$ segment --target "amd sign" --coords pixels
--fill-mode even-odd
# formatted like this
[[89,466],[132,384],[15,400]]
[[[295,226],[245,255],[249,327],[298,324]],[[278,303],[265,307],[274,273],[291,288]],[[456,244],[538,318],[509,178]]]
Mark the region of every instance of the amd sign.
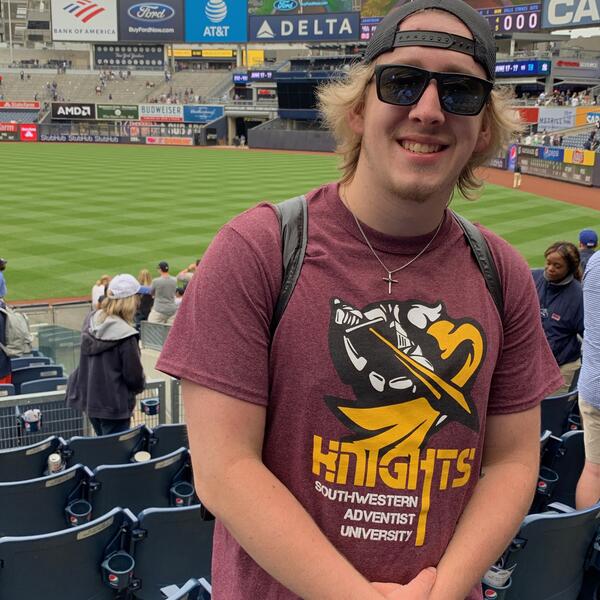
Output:
[[543,27],[552,29],[559,28],[588,27],[600,24],[600,0],[548,0],[543,4],[542,21]]
[[85,103],[52,103],[52,108],[51,115],[52,119],[60,119],[64,120],[69,119],[95,119],[96,117],[95,104]]
[[282,16],[254,15],[250,17],[250,32],[249,37],[251,41],[273,42],[323,41],[328,40],[345,41],[358,41],[360,30],[360,13],[325,13]]

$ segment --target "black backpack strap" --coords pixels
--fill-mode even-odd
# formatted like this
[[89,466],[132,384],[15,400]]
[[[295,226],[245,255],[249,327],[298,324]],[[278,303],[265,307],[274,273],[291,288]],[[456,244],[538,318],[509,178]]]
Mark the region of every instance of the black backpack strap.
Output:
[[306,198],[303,194],[274,205],[279,220],[282,246],[282,284],[271,322],[271,338],[272,338],[284,312],[298,280],[303,263],[307,242],[307,219],[308,219]]
[[477,264],[483,275],[487,287],[498,310],[501,319],[504,319],[504,305],[502,284],[498,272],[495,262],[486,240],[480,230],[473,224],[463,217],[453,212],[453,216],[461,228],[468,242]]

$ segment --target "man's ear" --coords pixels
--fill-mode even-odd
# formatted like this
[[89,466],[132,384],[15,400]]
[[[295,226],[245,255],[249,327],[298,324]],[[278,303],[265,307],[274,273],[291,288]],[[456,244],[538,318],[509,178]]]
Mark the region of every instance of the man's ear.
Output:
[[491,126],[489,114],[486,110],[486,112],[483,116],[481,127],[476,144],[474,151],[476,153],[481,153],[485,151],[488,147],[491,141]]
[[359,105],[353,108],[348,111],[347,116],[348,124],[351,130],[356,134],[362,136],[364,133],[364,119],[363,114],[364,108],[364,104],[361,102]]

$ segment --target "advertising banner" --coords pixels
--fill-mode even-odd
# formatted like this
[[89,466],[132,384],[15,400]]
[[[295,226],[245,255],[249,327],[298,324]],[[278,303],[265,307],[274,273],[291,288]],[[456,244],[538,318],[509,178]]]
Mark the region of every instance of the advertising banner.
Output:
[[574,127],[575,123],[575,108],[568,108],[558,107],[554,108],[550,107],[539,107],[538,131],[552,131],[570,128]]
[[542,146],[541,158],[545,160],[559,162],[563,162],[564,156],[564,148],[560,147]]
[[324,41],[358,41],[360,32],[360,12],[352,13],[331,13],[282,16],[249,16],[249,35],[250,41],[259,42],[293,42]]
[[542,15],[542,28],[559,29],[583,27],[588,27],[600,25],[600,0],[545,0],[543,4]]
[[87,103],[61,103],[53,102],[51,106],[51,118],[54,119],[71,120],[75,119],[80,120],[94,120],[96,117],[95,104]]
[[203,105],[184,105],[183,109],[183,120],[187,123],[207,123],[224,116],[224,110],[223,106]]
[[356,3],[352,0],[253,0],[249,6],[249,13],[257,15],[279,15],[298,14],[321,13],[349,12],[353,10]]
[[20,141],[25,142],[38,142],[38,126],[35,124],[20,124],[19,129]]
[[600,121],[600,107],[578,107],[576,110],[575,125],[578,126],[593,124]]
[[52,37],[54,41],[117,41],[118,37],[117,22],[117,0],[51,0],[52,28]]
[[138,0],[120,0],[119,7],[119,41],[157,41],[176,42],[184,40],[184,0],[161,0],[157,2]]
[[556,60],[553,65],[553,77],[577,77],[594,79],[600,77],[600,61],[594,60],[573,59],[569,58]]
[[139,121],[164,122],[183,122],[183,105],[153,104],[143,104],[139,106]]
[[138,105],[112,105],[98,104],[96,107],[96,111],[97,119],[102,120],[138,120],[139,116],[139,112]]
[[589,150],[566,148],[564,158],[564,162],[571,164],[583,165],[588,166],[593,166],[595,163],[595,159],[596,153]]
[[539,107],[518,107],[517,110],[519,114],[521,122],[528,124],[538,123],[539,115]]
[[39,141],[44,142],[77,143],[106,143],[115,144],[129,141],[128,138],[124,138],[117,136],[109,135],[73,134],[49,133],[41,132],[39,136]]
[[0,141],[19,141],[18,126],[16,123],[4,123],[0,122]]
[[515,77],[546,76],[550,74],[551,66],[551,62],[547,60],[516,60],[512,61],[501,61],[496,63],[495,70],[496,77]]
[[381,21],[383,17],[364,17],[360,19],[360,41],[369,41],[374,33],[378,25]]
[[[519,163],[522,169],[522,172],[543,177],[591,186],[593,182],[593,167],[584,165],[566,163],[543,159],[539,156],[534,156],[526,151],[535,149],[530,147],[519,147]],[[565,155],[569,150],[565,149]]]
[[0,101],[0,109],[21,110],[40,110],[40,102],[36,101],[35,102],[19,101]]
[[193,146],[193,138],[189,137],[158,137],[150,136],[145,139],[146,144],[153,145],[168,145],[189,146]]
[[142,68],[146,67],[155,68],[163,68],[164,64],[164,46],[161,44],[148,44],[138,45],[134,44],[122,45],[106,45],[98,44],[94,46],[94,61],[96,68],[104,69],[105,68]]
[[508,147],[508,162],[507,167],[509,171],[514,171],[517,163],[517,147],[514,143]]
[[248,41],[247,20],[248,0],[185,0],[185,40],[189,42],[212,43],[244,43]]

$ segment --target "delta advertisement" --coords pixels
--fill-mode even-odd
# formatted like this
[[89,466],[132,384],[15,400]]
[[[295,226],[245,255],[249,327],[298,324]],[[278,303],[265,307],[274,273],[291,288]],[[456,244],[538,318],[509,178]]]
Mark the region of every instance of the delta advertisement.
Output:
[[590,27],[600,25],[600,0],[545,0],[543,3],[542,16],[542,24],[543,28],[554,29],[568,29],[580,27]]
[[105,41],[118,41],[117,16],[117,0],[51,0],[52,28],[52,40],[57,41],[80,41],[84,42]]
[[183,41],[185,37],[184,0],[161,0],[157,2],[134,0],[120,0],[119,7],[119,40],[124,41],[159,41],[176,42]]
[[244,43],[248,41],[247,20],[248,0],[185,0],[185,9],[187,17],[185,24],[185,40],[189,42],[210,43]]

